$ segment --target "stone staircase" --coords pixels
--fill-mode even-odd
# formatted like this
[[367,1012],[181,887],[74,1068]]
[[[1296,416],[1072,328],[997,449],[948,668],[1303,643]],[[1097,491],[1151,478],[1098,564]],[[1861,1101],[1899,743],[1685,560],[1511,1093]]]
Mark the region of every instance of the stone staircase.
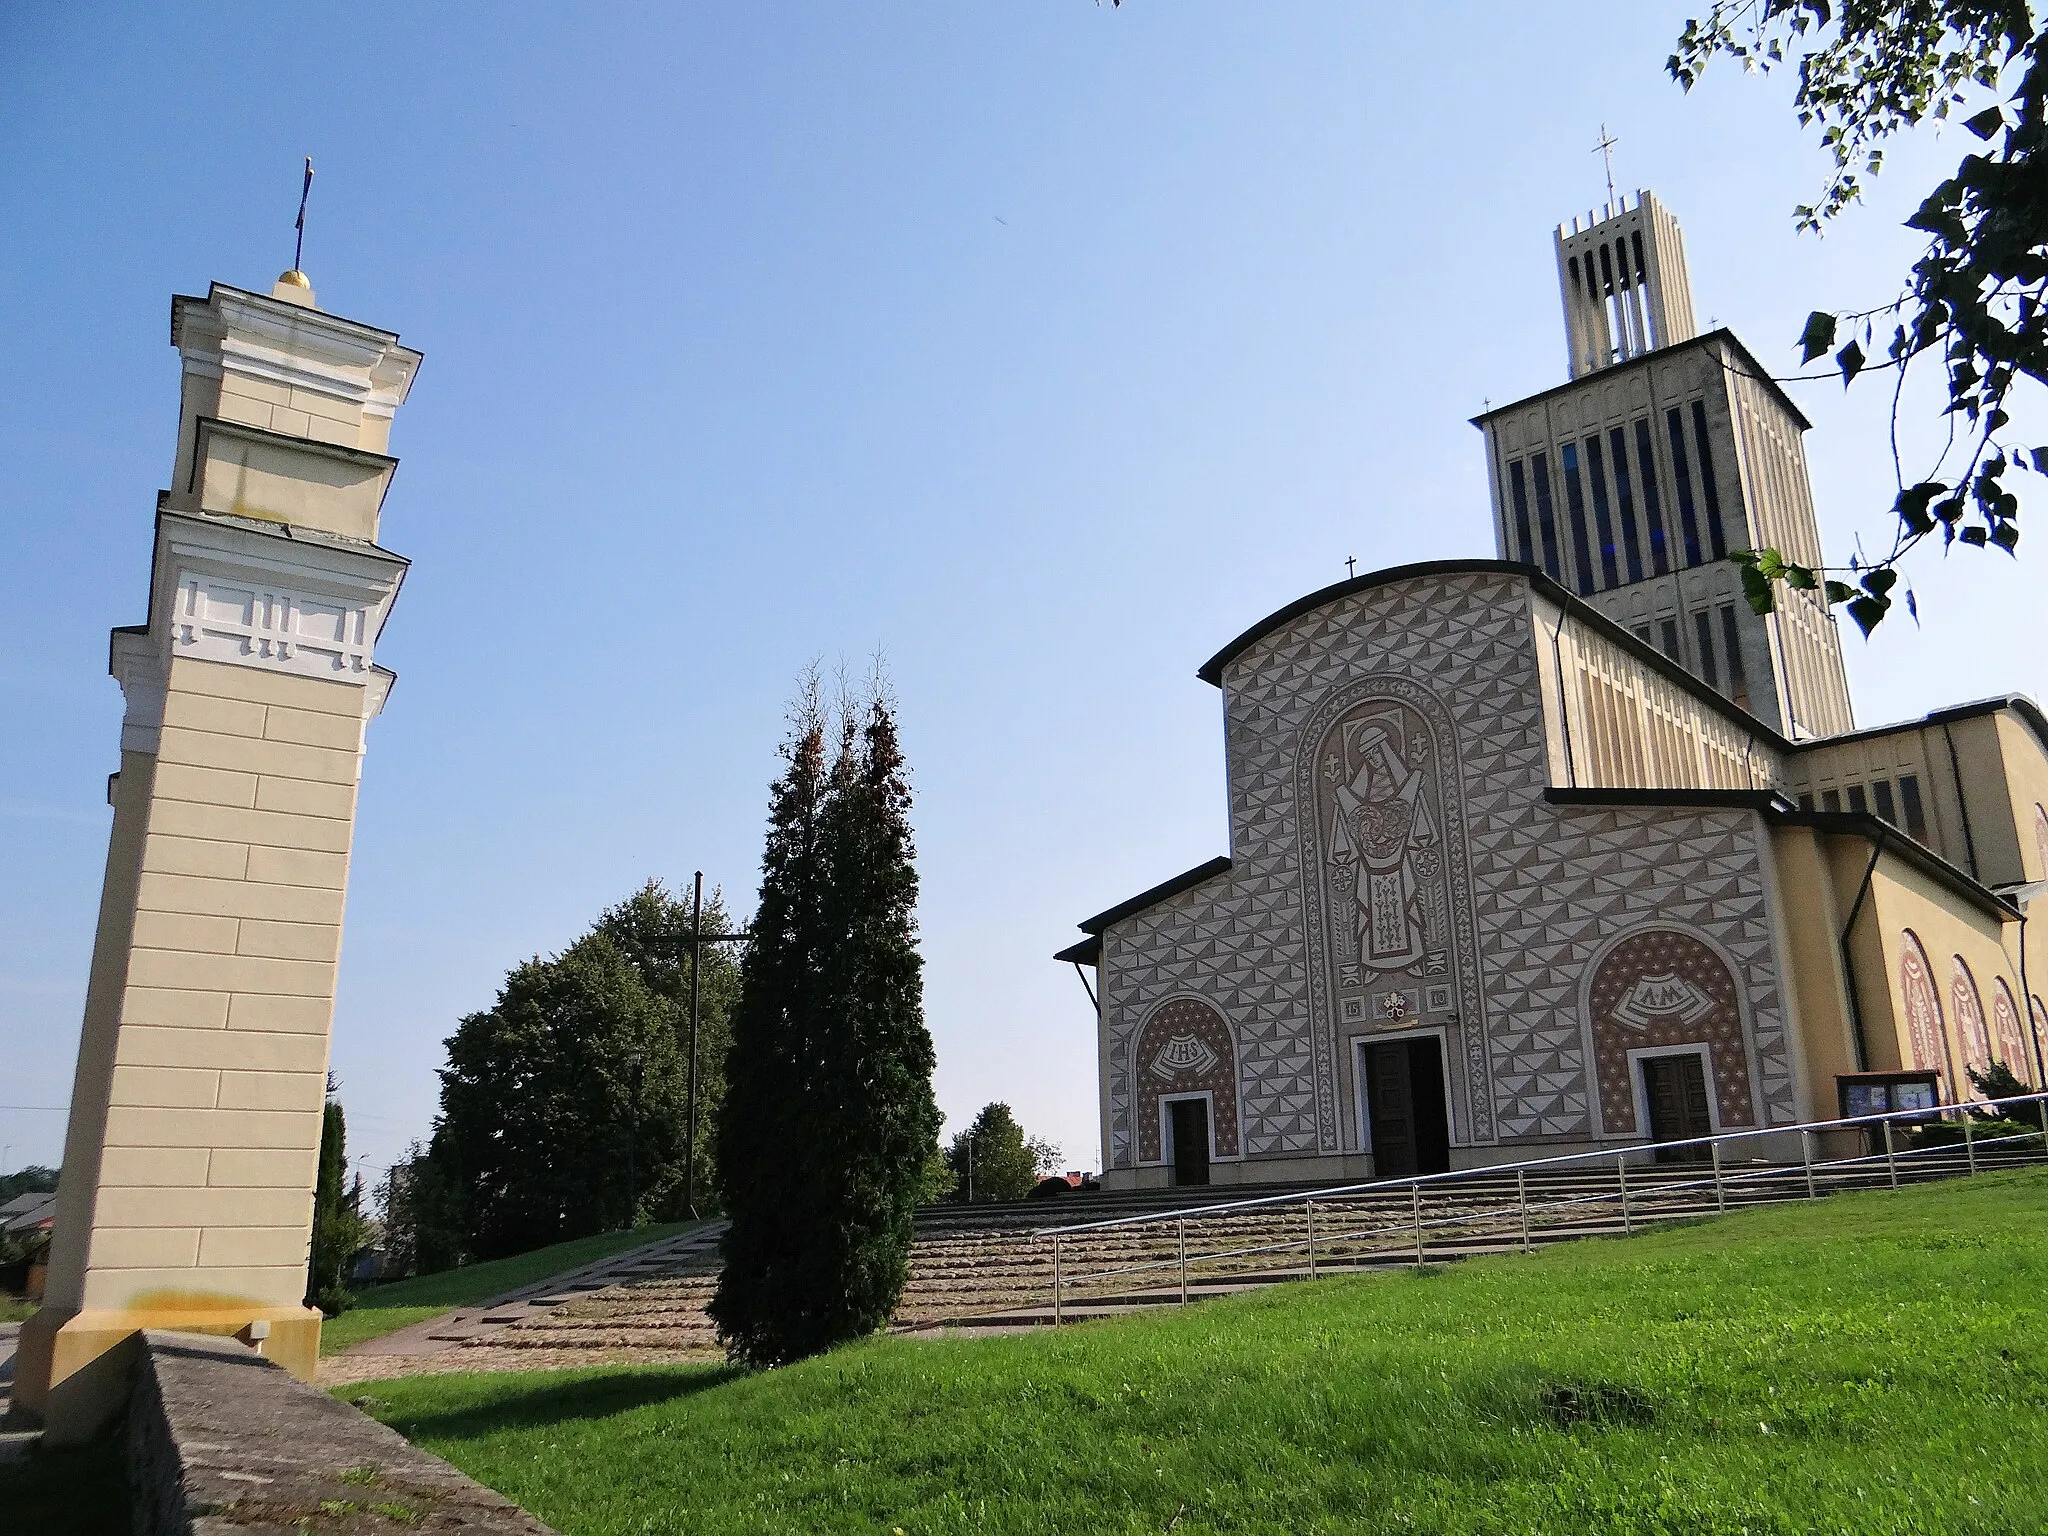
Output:
[[[1713,1215],[1723,1210],[1955,1177],[1970,1171],[1973,1158],[1958,1148],[1903,1156],[1890,1169],[1882,1159],[1817,1164],[1724,1163],[1718,1185],[1705,1164],[1574,1167],[1468,1174],[1441,1184],[1384,1183],[1304,1202],[1311,1189],[1222,1188],[1081,1195],[1015,1204],[935,1207],[919,1213],[909,1281],[894,1320],[898,1332],[1015,1330],[1170,1305],[1311,1277],[1311,1220],[1315,1276],[1331,1276],[1521,1250]],[[687,1357],[720,1353],[705,1306],[716,1283],[716,1228],[640,1250],[435,1326],[436,1348],[545,1353],[549,1362],[595,1352]],[[2042,1161],[2038,1151],[1985,1147],[1973,1155],[1979,1169]],[[1062,1285],[1057,1319],[1052,1300],[1056,1247]]]

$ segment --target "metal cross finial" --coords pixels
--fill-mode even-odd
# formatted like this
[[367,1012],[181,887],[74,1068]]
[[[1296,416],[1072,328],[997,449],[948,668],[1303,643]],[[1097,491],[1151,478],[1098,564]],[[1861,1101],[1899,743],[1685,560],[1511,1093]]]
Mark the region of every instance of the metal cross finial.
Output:
[[312,160],[309,156],[305,158],[301,200],[295,225],[297,232],[293,265],[293,271],[302,271],[303,240],[306,209],[314,172]]
[[1347,579],[1355,579],[1355,557],[1347,557],[1346,563],[1347,567]]
[[1610,136],[1603,122],[1600,126],[1600,137],[1592,151],[1603,154],[1605,166],[1609,205],[1613,206],[1617,200],[1613,178],[1611,150],[1619,141]]

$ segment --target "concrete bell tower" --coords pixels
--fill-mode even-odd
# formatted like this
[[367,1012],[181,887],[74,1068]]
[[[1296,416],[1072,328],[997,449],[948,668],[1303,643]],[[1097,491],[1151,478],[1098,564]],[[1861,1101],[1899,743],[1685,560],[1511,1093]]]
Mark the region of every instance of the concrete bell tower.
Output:
[[125,1400],[127,1343],[144,1326],[237,1335],[305,1378],[317,1362],[320,1315],[303,1305],[341,926],[364,734],[394,679],[372,656],[408,562],[377,544],[380,508],[397,463],[386,451],[391,423],[422,359],[393,333],[321,312],[304,274],[291,270],[266,295],[215,284],[205,296],[173,299],[170,336],[183,361],[182,397],[171,489],[159,494],[147,623],[113,631],[110,668],[126,696],[119,769],[108,785],[114,816],[69,1121],[44,1307],[23,1329],[14,1412],[59,1443],[89,1436]]
[[1697,332],[1682,229],[1653,193],[1640,191],[1632,207],[1624,196],[1555,231],[1555,244],[1569,360],[1569,381],[1474,418],[1486,438],[1498,547],[1503,557],[1534,566],[1781,734],[1796,741],[1845,733],[1855,726],[1836,625],[1817,593],[1781,589],[1775,612],[1760,617],[1748,607],[1730,552],[1769,546],[1806,565],[1823,563],[1803,443],[1809,423],[1781,387],[1727,328]]

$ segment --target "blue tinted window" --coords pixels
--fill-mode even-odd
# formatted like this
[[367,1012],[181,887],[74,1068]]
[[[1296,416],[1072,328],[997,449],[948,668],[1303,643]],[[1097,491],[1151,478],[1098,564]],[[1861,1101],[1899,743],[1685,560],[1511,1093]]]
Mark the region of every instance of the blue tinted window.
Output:
[[1642,552],[1636,519],[1625,434],[1619,427],[1610,430],[1609,444],[1619,517],[1629,582],[1640,582],[1643,578]]
[[1551,486],[1546,453],[1536,453],[1531,459],[1540,538],[1543,570],[1555,580],[1562,577]]
[[1634,423],[1638,468],[1646,517],[1653,572],[1658,575],[1667,574],[1670,568],[1661,505],[1659,485],[1652,449],[1652,437],[1649,418],[1643,417]]
[[1533,563],[1532,544],[1523,461],[1518,459],[1510,462],[1508,467],[1516,543],[1516,555],[1523,563]]
[[1707,422],[1703,402],[1695,401],[1691,407],[1698,451],[1700,477],[1709,538],[1714,560],[1725,559],[1728,552],[1709,443]]
[[1689,568],[1701,564],[1703,559],[1688,464],[1688,456],[1681,414],[1677,407],[1667,411],[1667,423],[1674,468],[1684,548],[1684,565]]
[[1584,440],[1588,477],[1600,550],[1602,591],[1619,584],[1617,551],[1603,468],[1602,446],[1597,435]]
[[1591,593],[1594,589],[1593,565],[1589,544],[1576,445],[1566,444],[1561,449],[1561,460],[1564,473],[1575,560],[1578,592],[1583,595]]

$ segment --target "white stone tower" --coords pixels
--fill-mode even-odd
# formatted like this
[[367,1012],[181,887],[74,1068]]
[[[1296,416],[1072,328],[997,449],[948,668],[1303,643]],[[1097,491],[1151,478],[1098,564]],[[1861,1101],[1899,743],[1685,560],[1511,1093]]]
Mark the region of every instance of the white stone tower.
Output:
[[1730,330],[1697,334],[1681,230],[1654,195],[1641,191],[1633,208],[1625,200],[1557,230],[1555,243],[1569,352],[1569,382],[1474,418],[1486,437],[1498,546],[1503,557],[1534,565],[1791,740],[1846,733],[1854,725],[1836,626],[1818,594],[1779,589],[1777,612],[1759,617],[1746,605],[1730,551],[1774,546],[1792,560],[1815,566],[1823,559],[1803,448],[1804,416]]
[[422,359],[389,332],[322,312],[296,269],[265,295],[215,284],[205,298],[174,298],[171,336],[184,365],[172,488],[159,494],[147,623],[113,631],[110,664],[126,698],[110,847],[76,1072],[44,1308],[24,1327],[14,1403],[59,1442],[90,1434],[123,1400],[126,1342],[143,1326],[238,1334],[301,1376],[317,1361],[320,1314],[302,1306],[343,908],[364,733],[393,680],[372,656],[407,563],[377,543],[380,508],[397,462],[385,453],[391,422]]

